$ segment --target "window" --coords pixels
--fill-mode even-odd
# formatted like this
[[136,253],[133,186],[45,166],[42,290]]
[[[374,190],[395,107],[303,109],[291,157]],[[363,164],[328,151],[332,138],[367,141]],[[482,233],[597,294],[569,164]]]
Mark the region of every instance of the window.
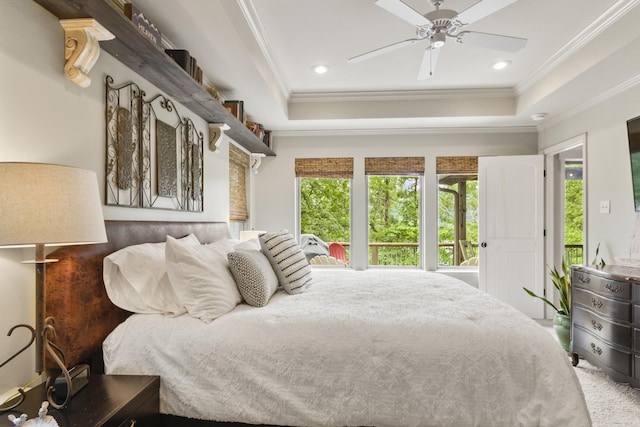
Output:
[[351,204],[351,184],[353,173],[353,158],[329,158],[315,159],[296,159],[295,168],[298,181],[300,202],[300,223],[301,245],[309,260],[318,255],[330,255],[330,245],[345,249],[339,253],[333,253],[334,257],[338,258],[348,264],[350,244]]
[[247,198],[246,183],[246,177],[248,172],[249,160],[249,155],[239,148],[232,144],[229,144],[229,195],[230,199],[229,218],[230,222],[245,222],[248,218]]
[[442,267],[465,265],[477,265],[478,221],[478,194],[477,157],[437,157],[436,162],[436,169],[438,176],[438,248],[439,252],[438,265]]
[[369,265],[396,266],[420,266],[420,244],[421,226],[420,222],[421,214],[421,186],[424,173],[424,157],[405,157],[403,158],[365,158],[365,172],[367,176],[368,194],[368,229]]
[[584,263],[583,256],[583,168],[582,160],[565,160],[564,166],[565,174],[565,181],[564,202],[565,210],[564,233],[564,245],[565,249],[564,258],[568,265]]

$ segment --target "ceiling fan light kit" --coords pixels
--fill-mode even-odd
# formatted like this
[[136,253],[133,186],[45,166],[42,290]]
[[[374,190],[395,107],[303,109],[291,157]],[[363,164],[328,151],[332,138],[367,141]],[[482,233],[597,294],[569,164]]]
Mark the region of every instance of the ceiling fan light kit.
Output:
[[431,37],[431,47],[437,49],[443,46],[444,46],[446,39],[446,34],[444,33],[438,32]]
[[423,15],[402,1],[398,0],[377,0],[375,4],[392,14],[416,27],[416,38],[406,40],[367,52],[349,59],[348,63],[356,63],[425,40],[429,40],[429,44],[425,50],[418,76],[419,81],[433,75],[437,58],[437,52],[445,45],[447,37],[453,38],[459,43],[512,52],[516,52],[526,45],[527,39],[502,35],[461,30],[471,24],[513,3],[518,0],[482,0],[476,3],[461,13],[447,9],[439,9],[445,0],[429,0],[436,9]]

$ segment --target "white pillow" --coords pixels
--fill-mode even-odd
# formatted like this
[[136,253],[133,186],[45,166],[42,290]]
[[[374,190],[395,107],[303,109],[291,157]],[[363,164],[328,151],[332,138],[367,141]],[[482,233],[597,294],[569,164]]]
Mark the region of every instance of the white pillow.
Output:
[[[186,309],[180,302],[175,294],[167,276],[165,258],[165,242],[161,243],[148,243],[130,246],[115,252],[106,257],[103,261],[103,278],[108,296],[115,305],[125,310],[137,313],[161,313],[177,315],[185,313]],[[191,234],[179,240],[185,244],[192,245],[201,245],[195,235]]]
[[235,279],[238,288],[244,300],[250,305],[256,307],[262,307],[266,305],[271,297],[276,291],[278,287],[278,279],[269,261],[263,253],[259,250],[239,250],[228,254],[229,267]]
[[234,246],[234,250],[238,251],[239,250],[255,250],[260,251],[261,249],[260,243],[258,238],[256,237],[239,243]]
[[227,255],[230,246],[228,241],[221,241],[205,245],[193,246],[169,237],[167,241],[165,254],[169,280],[174,291],[191,316],[209,322],[230,311],[241,302],[241,296],[228,266]]
[[234,251],[234,248],[241,243],[240,240],[224,238],[208,244],[206,245],[214,247],[226,256],[227,253]]
[[312,275],[311,268],[304,253],[291,234],[284,232],[275,232],[261,235],[259,238],[262,250],[270,262],[278,278],[280,284],[288,294],[295,294],[303,292],[312,282]]

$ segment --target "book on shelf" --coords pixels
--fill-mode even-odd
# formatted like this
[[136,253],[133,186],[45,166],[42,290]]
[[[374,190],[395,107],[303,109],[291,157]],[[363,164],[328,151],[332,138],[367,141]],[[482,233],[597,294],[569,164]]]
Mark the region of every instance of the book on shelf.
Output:
[[125,14],[145,37],[155,43],[158,47],[162,47],[161,33],[157,27],[144,16],[142,12],[131,3],[124,3],[124,12]]
[[241,123],[245,123],[243,101],[237,100],[229,100],[224,102],[224,106],[230,114],[240,121]]
[[171,57],[178,65],[190,75],[192,74],[191,69],[192,65],[191,56],[188,50],[182,49],[165,49],[165,53]]

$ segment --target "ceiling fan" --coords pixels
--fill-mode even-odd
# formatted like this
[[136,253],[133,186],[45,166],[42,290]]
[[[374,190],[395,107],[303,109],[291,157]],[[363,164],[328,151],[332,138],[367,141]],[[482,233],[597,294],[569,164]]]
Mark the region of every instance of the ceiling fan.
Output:
[[448,38],[453,38],[457,42],[511,52],[515,52],[524,47],[527,41],[526,39],[502,35],[468,31],[460,31],[465,27],[513,3],[518,0],[481,0],[461,13],[447,9],[441,9],[444,0],[429,0],[436,9],[423,15],[400,0],[377,0],[375,4],[416,27],[416,37],[402,41],[350,58],[347,62],[356,63],[407,46],[426,40],[430,43],[425,50],[418,75],[418,80],[423,80],[432,76],[436,66],[440,50],[445,44]]

